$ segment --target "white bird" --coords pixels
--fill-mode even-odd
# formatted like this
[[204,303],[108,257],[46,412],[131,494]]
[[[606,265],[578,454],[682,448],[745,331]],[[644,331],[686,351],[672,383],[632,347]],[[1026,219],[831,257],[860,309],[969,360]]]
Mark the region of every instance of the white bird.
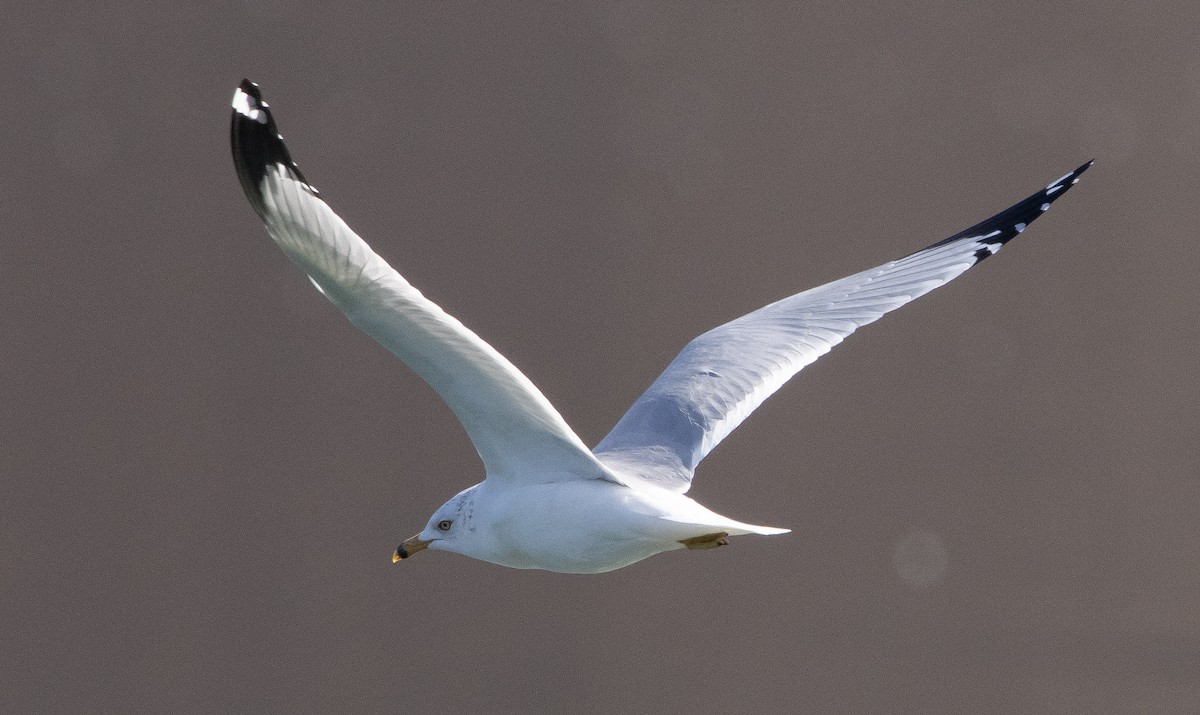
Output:
[[297,169],[256,84],[245,79],[233,95],[231,137],[234,162],[245,193],[272,238],[351,322],[398,357],[435,389],[461,422],[484,463],[486,479],[454,496],[434,512],[423,531],[400,544],[393,557],[393,563],[427,548],[453,552],[500,565],[572,573],[605,573],[668,550],[715,548],[734,535],[787,533],[787,529],[750,525],[716,514],[685,495],[699,462],[783,383],[860,327],[942,285],[999,250],[1076,183],[1090,161],[992,218],[903,258],[785,298],[711,330],[692,340],[595,448],[590,451],[535,385],[502,355],[413,287],[338,217]]

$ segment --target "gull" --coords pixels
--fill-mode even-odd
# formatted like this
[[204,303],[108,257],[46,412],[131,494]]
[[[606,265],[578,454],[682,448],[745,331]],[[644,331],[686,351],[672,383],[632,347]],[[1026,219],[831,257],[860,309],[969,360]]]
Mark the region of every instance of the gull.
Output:
[[231,144],[236,170],[248,200],[276,244],[353,324],[393,353],[438,393],[461,423],[483,462],[486,478],[439,506],[420,533],[402,542],[393,555],[393,564],[425,549],[448,551],[508,567],[570,573],[602,573],[623,567],[656,554],[677,549],[709,549],[728,544],[728,537],[747,534],[776,535],[790,530],[744,523],[717,514],[685,495],[700,461],[785,382],[862,326],[944,284],[1000,250],[1076,183],[1090,161],[993,217],[905,257],[783,299],[705,332],[687,345],[594,449],[590,451],[538,388],[503,355],[423,295],[352,231],[303,176],[286,147],[258,86],[244,79],[232,97]]

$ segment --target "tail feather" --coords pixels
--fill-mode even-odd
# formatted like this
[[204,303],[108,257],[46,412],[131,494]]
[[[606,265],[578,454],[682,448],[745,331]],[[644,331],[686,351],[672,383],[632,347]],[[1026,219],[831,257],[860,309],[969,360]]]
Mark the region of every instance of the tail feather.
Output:
[[748,524],[728,519],[712,513],[715,519],[698,521],[692,519],[676,518],[669,516],[660,517],[665,520],[688,525],[710,529],[716,528],[725,531],[730,535],[756,534],[761,535],[777,535],[791,532],[790,529]]

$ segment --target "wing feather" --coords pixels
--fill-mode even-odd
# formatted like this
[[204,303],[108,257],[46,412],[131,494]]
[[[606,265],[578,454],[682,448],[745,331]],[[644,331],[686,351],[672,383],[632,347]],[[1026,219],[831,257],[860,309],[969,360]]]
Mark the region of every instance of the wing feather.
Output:
[[690,342],[628,411],[594,450],[598,457],[619,472],[624,480],[639,479],[679,491],[687,491],[696,465],[748,415],[796,373],[826,353],[859,328],[951,280],[994,253],[1048,209],[1051,202],[1064,195],[1090,165],[1090,161],[1017,204],[972,227],[910,255],[784,299],[704,333]]
[[488,479],[517,484],[608,477],[608,471],[592,454],[535,385],[506,358],[413,287],[339,218],[300,173],[277,131],[271,112],[255,84],[245,81],[234,94],[231,137],[235,165],[249,201],[263,221],[271,238],[309,277],[313,284],[358,327],[402,360],[438,392],[463,425],[485,465]]

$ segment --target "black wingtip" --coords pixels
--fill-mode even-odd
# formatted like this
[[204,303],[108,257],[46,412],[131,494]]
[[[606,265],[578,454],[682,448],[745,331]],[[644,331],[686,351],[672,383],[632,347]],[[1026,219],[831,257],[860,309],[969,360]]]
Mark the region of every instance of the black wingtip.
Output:
[[1022,232],[1031,223],[1048,210],[1051,204],[1067,192],[1079,179],[1080,175],[1093,165],[1093,159],[1053,181],[1044,188],[1005,210],[928,248],[932,248],[969,238],[977,239],[980,248],[975,252],[976,262],[996,253],[1003,245]]
[[1069,176],[1071,179],[1072,184],[1076,182],[1081,174],[1088,170],[1095,162],[1095,158],[1089,160],[1074,170]]
[[313,193],[317,193],[304,178],[290,154],[279,133],[269,106],[263,99],[259,85],[244,78],[233,95],[231,121],[231,148],[236,169],[246,195],[257,213],[263,215],[265,209],[263,201],[262,184],[269,168],[279,165]]

